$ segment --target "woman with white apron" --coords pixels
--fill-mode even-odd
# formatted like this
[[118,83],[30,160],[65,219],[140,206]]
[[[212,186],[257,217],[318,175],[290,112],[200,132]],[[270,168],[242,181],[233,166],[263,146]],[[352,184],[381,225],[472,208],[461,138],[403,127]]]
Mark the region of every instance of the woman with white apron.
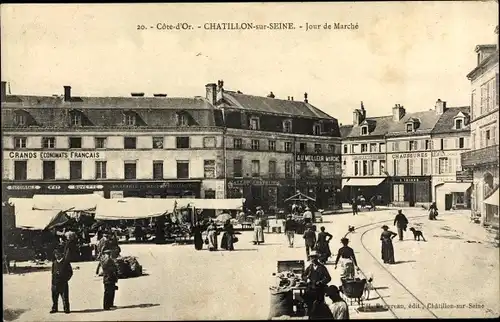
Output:
[[355,274],[355,270],[358,269],[357,262],[354,253],[353,249],[348,246],[349,240],[345,237],[341,239],[343,246],[338,251],[337,257],[335,263],[335,270],[340,260],[341,268],[341,279],[354,279]]

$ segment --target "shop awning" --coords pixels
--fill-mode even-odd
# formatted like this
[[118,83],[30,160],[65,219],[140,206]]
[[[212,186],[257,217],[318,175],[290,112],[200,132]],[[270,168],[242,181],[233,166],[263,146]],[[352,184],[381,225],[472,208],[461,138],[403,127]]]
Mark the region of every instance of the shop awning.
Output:
[[351,178],[342,186],[377,186],[385,180],[385,178]]
[[98,202],[103,199],[100,195],[94,194],[82,194],[78,195],[33,195],[33,208],[41,210],[60,210],[64,211],[70,209],[73,211],[94,211],[96,207]]
[[142,198],[124,198],[122,199],[101,199],[97,205],[95,213],[95,219],[102,220],[114,220],[137,219],[156,217],[167,213],[171,213],[175,207],[176,199],[164,199]]
[[37,210],[22,208],[15,208],[15,217],[16,227],[20,228],[36,230],[41,230],[65,223],[68,219],[65,213],[58,210]]
[[217,199],[205,199],[183,198],[179,198],[181,199],[176,199],[177,203],[177,208],[187,207],[191,206],[200,209],[226,210],[241,210],[245,201],[244,198]]
[[440,191],[442,189],[447,191],[450,192],[458,192],[462,193],[465,192],[471,187],[472,183],[452,182],[447,182],[449,183],[444,183],[440,188],[439,186]]
[[499,190],[497,187],[496,191],[485,200],[484,199],[484,203],[491,205],[499,206]]

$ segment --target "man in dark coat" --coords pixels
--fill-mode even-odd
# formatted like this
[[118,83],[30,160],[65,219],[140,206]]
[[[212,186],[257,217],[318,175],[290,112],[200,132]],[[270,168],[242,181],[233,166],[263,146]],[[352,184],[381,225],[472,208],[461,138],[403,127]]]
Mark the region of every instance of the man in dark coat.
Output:
[[404,214],[403,214],[401,209],[400,209],[394,220],[394,225],[397,226],[399,238],[400,241],[404,240],[403,239],[403,231],[407,231],[406,230],[408,224],[408,220]]
[[115,292],[117,289],[116,283],[118,282],[118,277],[117,268],[115,263],[111,256],[112,251],[108,249],[104,250],[104,251],[96,271],[96,276],[99,272],[99,267],[102,267],[103,273],[104,294],[103,303],[103,310],[109,310],[117,307],[114,304]]
[[359,214],[358,213],[358,204],[355,198],[352,199],[352,205],[351,203],[353,215]]
[[50,313],[54,313],[58,312],[58,304],[59,296],[61,296],[63,303],[64,311],[66,314],[70,313],[69,290],[68,281],[72,278],[73,272],[68,255],[64,256],[60,249],[56,248],[54,251],[54,260],[52,266],[52,284],[51,282],[52,300],[53,304]]
[[316,244],[316,233],[312,230],[312,226],[313,225],[309,224],[306,226],[306,230],[303,235],[304,241],[305,239],[306,253],[307,257],[309,257],[311,249],[312,250],[313,250]]
[[317,310],[324,302],[325,296],[325,290],[328,284],[331,280],[331,277],[327,269],[324,265],[319,262],[319,256],[316,252],[312,252],[309,257],[311,264],[307,267],[302,275],[303,280],[307,283],[307,288],[306,292],[304,296],[306,302],[308,306],[308,312],[310,317],[315,317]]

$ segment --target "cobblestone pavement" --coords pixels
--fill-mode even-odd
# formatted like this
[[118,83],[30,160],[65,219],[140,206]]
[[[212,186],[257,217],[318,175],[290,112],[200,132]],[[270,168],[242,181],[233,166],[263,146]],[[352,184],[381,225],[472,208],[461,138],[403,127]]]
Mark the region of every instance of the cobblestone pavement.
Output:
[[[276,260],[306,259],[303,240],[297,235],[295,248],[287,248],[284,234],[266,234],[266,244],[258,246],[251,244],[251,232],[243,232],[234,252],[221,252],[196,251],[192,245],[122,245],[124,255],[136,255],[148,275],[120,281],[116,299],[117,310],[102,312],[103,280],[94,276],[96,263],[74,263],[75,272],[70,284],[71,314],[48,314],[51,305],[50,290],[50,272],[46,270],[22,275],[4,275],[4,309],[17,310],[18,320],[23,321],[181,320],[196,319],[266,319],[269,311],[269,287],[273,281],[272,273],[276,271]],[[363,272],[374,277],[375,288],[365,306],[374,307],[378,304],[390,308],[380,312],[360,313],[355,305],[350,306],[351,318],[434,317],[497,317],[499,313],[499,251],[488,243],[488,237],[482,228],[468,222],[466,213],[443,213],[439,221],[429,222],[425,217],[416,219],[410,217],[426,214],[423,210],[404,210],[410,220],[410,226],[422,227],[427,243],[413,241],[413,237],[407,234],[403,242],[395,241],[396,260],[400,263],[384,268],[380,263],[379,222],[393,219],[396,210],[362,212],[358,217],[348,214],[326,215],[323,224],[334,237],[331,243],[332,252],[336,253],[340,238],[344,236],[350,224],[358,228],[349,237]],[[423,308],[415,308],[419,303],[415,297],[425,305],[432,303],[442,307],[432,309],[433,314]],[[339,280],[338,271],[329,263],[328,268],[336,285]],[[378,224],[361,228],[370,223]]]

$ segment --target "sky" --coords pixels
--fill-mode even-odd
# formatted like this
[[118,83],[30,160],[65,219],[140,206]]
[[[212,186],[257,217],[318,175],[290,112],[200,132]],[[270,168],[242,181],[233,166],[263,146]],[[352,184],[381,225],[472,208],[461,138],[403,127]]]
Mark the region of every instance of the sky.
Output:
[[[449,2],[305,3],[127,4],[1,5],[1,79],[10,83],[12,94],[37,95],[63,94],[63,85],[70,85],[74,96],[129,96],[131,92],[144,92],[148,97],[155,93],[166,93],[171,97],[205,96],[205,84],[224,80],[224,87],[229,90],[239,90],[246,94],[265,96],[272,90],[277,98],[301,100],[307,91],[310,103],[335,117],[343,124],[352,123],[352,112],[363,101],[368,116],[388,115],[396,103],[403,105],[408,112],[433,109],[438,98],[447,102],[448,107],[470,105],[470,83],[465,76],[476,66],[475,45],[496,43],[495,27],[498,23],[498,1]],[[204,23],[232,22],[262,24],[274,22],[293,22],[296,30],[204,30]],[[305,24],[335,24],[358,24],[358,30],[305,30]],[[193,30],[156,30],[157,23],[165,24],[189,23]],[[138,25],[154,28],[138,31]]]

